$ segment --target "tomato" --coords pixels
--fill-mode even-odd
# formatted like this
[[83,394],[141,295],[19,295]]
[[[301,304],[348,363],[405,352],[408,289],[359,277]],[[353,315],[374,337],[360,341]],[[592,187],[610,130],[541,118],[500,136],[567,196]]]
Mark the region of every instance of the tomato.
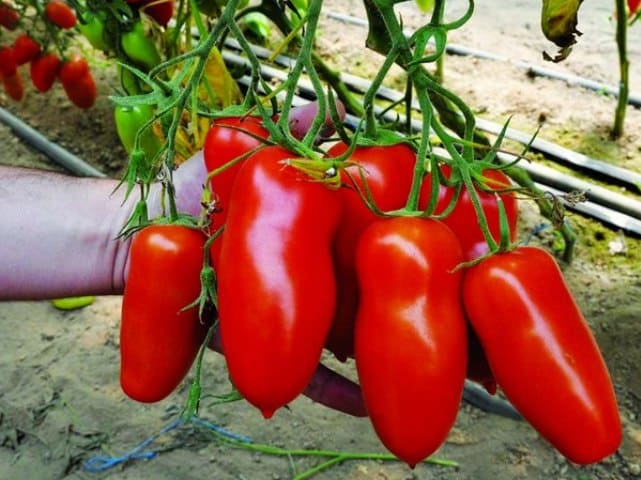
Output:
[[628,11],[629,17],[631,17],[635,15],[641,6],[641,0],[627,0]]
[[17,26],[19,22],[19,16],[17,12],[9,5],[4,2],[0,2],[0,26],[2,26],[8,30],[14,30]]
[[463,299],[466,312],[478,335],[498,384],[507,397],[536,430],[570,460],[576,463],[585,464],[596,462],[615,452],[621,442],[622,432],[615,396],[607,368],[587,323],[573,298],[553,257],[538,247],[521,246],[512,251],[491,256],[466,271],[463,282]]
[[394,454],[412,467],[434,452],[445,440],[455,421],[462,396],[467,363],[466,326],[460,298],[461,270],[452,271],[462,260],[461,248],[453,232],[440,221],[411,217],[396,217],[374,221],[363,233],[358,243],[356,265],[360,294],[355,336],[355,362],[366,407],[375,430],[384,445]]
[[61,62],[58,56],[53,53],[45,53],[31,61],[30,68],[30,74],[32,83],[37,90],[41,92],[46,92],[51,89],[57,77]]
[[21,76],[19,71],[15,71],[12,75],[0,75],[2,79],[3,84],[5,91],[9,97],[16,101],[20,101],[24,96],[24,87]]
[[70,101],[80,108],[87,109],[91,107],[95,102],[97,94],[95,82],[92,76],[86,58],[77,56],[64,62],[58,74],[58,76],[65,92]]
[[[353,355],[354,343],[354,328],[358,297],[355,266],[356,245],[362,231],[372,222],[378,218],[367,206],[344,173],[343,178],[344,187],[340,191],[343,207],[343,216],[333,245],[337,287],[337,307],[326,346],[341,362]],[[400,209],[405,205],[410,191],[416,156],[412,148],[404,144],[399,144],[392,146],[356,147],[348,161],[353,162],[364,169],[369,189],[376,204],[382,211]],[[340,142],[327,151],[330,157],[337,157],[349,149],[347,144]],[[364,188],[358,166],[351,166],[347,169],[360,189]]]
[[77,23],[76,15],[69,5],[60,0],[50,0],[45,6],[44,12],[47,19],[55,25],[63,29],[72,29]]
[[[133,149],[135,144],[135,137],[137,133],[144,124],[153,118],[154,114],[154,110],[152,106],[148,105],[137,105],[130,107],[116,106],[114,112],[115,122],[118,135],[126,151],[130,154]],[[142,134],[140,141],[140,147],[149,159],[153,158],[162,147],[163,143],[153,132],[151,129],[146,129]]]
[[144,25],[138,20],[133,25],[132,30],[122,34],[121,39],[121,45],[124,52],[129,59],[146,70],[150,70],[156,66],[161,62],[161,58],[152,39],[146,33]]
[[83,17],[82,22],[77,25],[79,30],[93,47],[99,50],[108,52],[111,48],[105,35],[105,26],[103,16],[101,13],[96,13],[86,12]]
[[22,65],[30,62],[40,54],[41,48],[40,44],[28,35],[29,34],[21,34],[15,38],[13,45],[14,54],[15,60],[17,65]]
[[[463,188],[453,210],[443,221],[452,229],[459,239],[463,248],[465,260],[472,260],[480,257],[488,252],[489,248],[481,230],[468,190]],[[500,234],[498,206],[494,193],[482,191],[476,186],[477,192],[482,208],[485,213],[492,238],[497,242],[500,240]],[[518,208],[516,195],[512,192],[501,192],[499,195],[505,207],[512,241],[516,240],[518,216]],[[492,189],[500,190],[511,187],[510,179],[500,170],[485,169],[482,174],[488,187]],[[452,200],[455,194],[455,187],[440,186],[437,205],[434,214],[442,213]],[[431,189],[431,174],[428,174],[423,181],[419,206],[422,210],[428,205]],[[449,166],[445,165],[441,167],[442,175],[449,178],[453,172]]]
[[15,74],[17,70],[17,64],[15,56],[15,52],[13,48],[8,46],[0,46],[0,76],[11,76]]
[[[224,166],[233,160],[239,158],[262,145],[261,138],[265,139],[269,138],[269,133],[262,125],[260,118],[247,116],[245,117],[228,117],[214,120],[205,138],[203,154],[206,167],[209,172]],[[215,210],[210,219],[212,233],[221,227],[226,221],[232,187],[235,178],[240,167],[240,162],[211,177],[210,186],[215,202]],[[216,266],[220,253],[222,239],[220,237],[211,244],[210,257]]]
[[231,380],[241,394],[267,418],[302,393],[316,370],[335,307],[335,285],[331,254],[331,241],[340,217],[340,200],[337,192],[316,181],[311,180],[298,170],[282,161],[294,155],[279,147],[266,147],[251,156],[242,164],[233,187],[217,273],[221,340]]
[[144,3],[146,4],[140,10],[151,17],[161,26],[166,27],[173,15],[174,11],[174,0],[152,0]]
[[130,265],[123,296],[120,338],[121,366],[120,380],[123,391],[131,398],[141,402],[157,402],[168,396],[180,383],[188,372],[206,335],[207,327],[199,319],[197,306],[182,310],[198,297],[201,289],[200,274],[203,264],[205,236],[197,230],[175,225],[156,225],[146,227],[133,237],[130,252]]

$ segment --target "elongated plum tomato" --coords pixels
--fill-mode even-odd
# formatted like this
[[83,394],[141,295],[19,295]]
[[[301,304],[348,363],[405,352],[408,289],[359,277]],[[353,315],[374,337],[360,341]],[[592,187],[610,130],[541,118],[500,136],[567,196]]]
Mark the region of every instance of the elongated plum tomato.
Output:
[[340,217],[340,200],[336,191],[310,178],[285,162],[294,155],[279,147],[266,147],[253,154],[242,164],[233,187],[217,273],[221,340],[231,380],[245,398],[260,410],[265,418],[270,418],[277,409],[292,401],[305,389],[317,367],[335,308],[335,284],[331,253],[331,242]]
[[[261,145],[261,138],[265,139],[269,138],[269,133],[262,125],[261,120],[257,117],[246,116],[248,117],[227,117],[214,120],[210,127],[206,136],[203,151],[205,163],[208,173],[228,165],[232,160],[239,159]],[[210,218],[212,233],[225,224],[229,207],[229,201],[233,183],[240,167],[241,160],[211,177],[210,186],[214,196],[215,209]],[[213,263],[217,265],[222,242],[221,237],[211,243],[210,256]]]
[[[337,287],[337,305],[334,319],[325,347],[343,362],[354,354],[354,329],[358,297],[358,290],[356,278],[355,256],[358,239],[365,228],[379,217],[368,208],[344,171],[343,174],[343,186],[339,191],[343,205],[343,213],[333,245]],[[355,164],[346,169],[359,190],[364,188],[361,172],[363,173],[369,190],[377,207],[383,211],[400,209],[406,203],[410,190],[416,157],[415,153],[406,143],[390,146],[356,147],[347,161]],[[328,151],[328,157],[337,157],[346,152],[350,146],[340,141]]]
[[462,260],[461,248],[455,236],[449,228],[437,220],[404,217],[374,221],[363,233],[358,244],[356,263],[360,293],[355,340],[355,361],[366,407],[375,430],[384,445],[396,456],[413,466],[431,454],[443,443],[454,423],[462,395],[467,363],[466,326],[460,299],[461,270],[453,270]]
[[[466,262],[480,257],[490,250],[480,227],[476,213],[468,190],[463,188],[455,206],[449,215],[442,221],[451,228],[457,236],[461,244]],[[476,187],[477,194],[488,223],[488,227],[493,239],[498,243],[500,239],[500,232],[498,206],[495,193],[484,191]],[[498,193],[505,207],[512,242],[516,239],[518,216],[518,207],[516,195],[509,190]],[[509,179],[501,170],[486,169],[482,171],[482,175],[488,188],[494,190],[504,190],[512,185]],[[438,201],[434,213],[439,214],[445,210],[452,200],[455,194],[455,188],[439,185]],[[427,207],[432,187],[432,175],[428,174],[423,181],[419,206],[422,210]],[[451,167],[444,164],[441,168],[441,174],[447,178],[451,177]]]
[[75,26],[77,22],[76,16],[72,8],[64,2],[60,0],[52,0],[47,3],[46,4],[44,9],[45,17],[53,24],[63,29],[69,29]]
[[524,246],[506,253],[497,254],[468,269],[463,279],[463,297],[465,309],[485,351],[498,384],[509,399],[528,422],[566,457],[575,463],[587,464],[599,461],[615,452],[621,442],[622,432],[616,399],[607,368],[587,323],[572,296],[553,257],[541,248]]
[[188,372],[206,335],[207,327],[199,319],[197,306],[182,310],[198,297],[201,289],[200,274],[203,264],[205,237],[201,232],[186,227],[174,225],[157,225],[144,228],[133,238],[130,253],[130,266],[124,290],[120,336],[121,366],[120,380],[123,391],[131,398],[141,402],[157,402],[169,395],[180,383]]

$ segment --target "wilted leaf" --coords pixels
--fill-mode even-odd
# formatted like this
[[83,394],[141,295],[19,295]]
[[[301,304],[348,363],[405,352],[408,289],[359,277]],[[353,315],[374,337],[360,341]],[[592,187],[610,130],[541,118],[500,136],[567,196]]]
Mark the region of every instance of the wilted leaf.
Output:
[[571,47],[576,43],[576,37],[582,34],[577,30],[578,18],[578,10],[583,0],[543,0],[541,18],[541,29],[546,38],[556,44],[560,49],[559,53],[553,58],[544,51],[543,55],[545,59],[557,62],[566,58],[571,51]]

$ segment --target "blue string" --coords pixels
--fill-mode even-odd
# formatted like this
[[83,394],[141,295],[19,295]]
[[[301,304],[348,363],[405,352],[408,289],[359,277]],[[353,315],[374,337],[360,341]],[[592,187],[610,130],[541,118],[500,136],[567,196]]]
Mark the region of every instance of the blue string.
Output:
[[529,244],[533,237],[536,236],[543,231],[549,227],[550,225],[546,223],[540,223],[540,224],[536,226],[531,230],[523,243],[526,245]]
[[236,434],[199,417],[194,416],[188,419],[180,417],[171,422],[155,434],[149,437],[128,452],[120,456],[98,456],[87,459],[83,464],[83,467],[86,471],[94,473],[103,472],[123,463],[131,460],[146,459],[151,459],[157,456],[159,452],[152,450],[144,450],[150,445],[160,436],[172,430],[187,421],[203,427],[208,428],[222,435],[239,442],[247,443],[251,443],[251,437]]

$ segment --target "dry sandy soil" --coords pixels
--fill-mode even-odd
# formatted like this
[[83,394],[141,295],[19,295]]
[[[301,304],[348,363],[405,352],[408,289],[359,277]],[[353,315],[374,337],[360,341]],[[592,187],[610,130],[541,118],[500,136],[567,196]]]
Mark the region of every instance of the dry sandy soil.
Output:
[[[95,456],[121,456],[168,424],[185,401],[187,384],[159,404],[142,405],[125,398],[118,385],[118,334],[120,297],[104,297],[82,310],[60,313],[48,302],[15,302],[0,304],[0,478],[13,479],[257,479],[286,479],[320,462],[316,458],[290,459],[236,449],[219,444],[206,429],[193,426],[172,430],[148,448],[160,452],[152,460],[136,459],[101,473],[89,473],[82,463]],[[625,434],[619,453],[597,465],[578,468],[562,458],[528,425],[463,405],[454,430],[436,456],[460,462],[458,468],[421,465],[412,471],[399,462],[350,460],[314,477],[320,479],[463,479],[468,480],[557,479],[576,480],[641,478],[641,279],[639,275],[640,241],[574,215],[570,217],[580,236],[574,263],[563,267],[567,280],[594,331],[615,382]],[[445,64],[447,85],[465,99],[482,117],[502,122],[512,114],[514,126],[531,132],[544,117],[541,137],[641,172],[641,110],[629,108],[625,136],[616,142],[608,140],[615,99],[555,80],[530,77],[515,61],[542,65],[541,50],[552,50],[538,30],[538,2],[479,0],[473,21],[450,36],[452,42],[505,56],[506,62],[464,57],[448,57]],[[258,442],[280,447],[369,452],[383,451],[368,421],[340,414],[301,398],[267,422],[244,402],[215,406],[204,400],[201,416]],[[44,96],[30,90],[25,101],[16,105],[0,95],[0,103],[49,137],[112,176],[119,176],[126,160],[115,133],[109,96],[114,86],[113,68],[96,56],[100,98],[95,107],[86,113],[68,105],[60,88]],[[585,33],[567,61],[549,68],[613,84],[618,80],[610,1],[592,0],[584,4],[579,27]],[[318,45],[329,62],[346,71],[369,76],[377,59],[363,49],[364,30],[325,17]],[[1,163],[60,170],[47,159],[15,138],[8,129],[0,125]],[[225,393],[229,388],[222,358],[212,353],[205,358],[204,393]],[[641,94],[641,24],[630,30],[631,90]],[[543,221],[532,206],[524,203],[521,227],[524,235]],[[362,16],[360,2],[326,1],[329,10]],[[622,237],[628,249],[626,254],[610,255],[608,243]],[[406,25],[415,25],[423,18],[412,8],[402,6]],[[548,245],[551,238],[545,233],[533,241]],[[452,16],[465,2],[452,2]],[[353,376],[352,364],[340,367]]]

